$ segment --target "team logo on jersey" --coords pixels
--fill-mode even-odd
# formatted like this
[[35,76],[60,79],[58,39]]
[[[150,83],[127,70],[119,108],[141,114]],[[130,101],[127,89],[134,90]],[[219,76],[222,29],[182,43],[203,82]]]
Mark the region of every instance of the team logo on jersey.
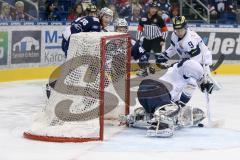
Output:
[[141,18],[141,21],[147,21],[147,18]]
[[155,23],[157,23],[157,19],[156,18],[152,21]]

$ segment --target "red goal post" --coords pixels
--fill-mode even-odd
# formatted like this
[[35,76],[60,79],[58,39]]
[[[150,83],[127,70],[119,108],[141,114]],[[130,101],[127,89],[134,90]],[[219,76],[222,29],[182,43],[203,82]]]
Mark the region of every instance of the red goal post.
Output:
[[[127,34],[113,32],[95,33],[82,33],[71,36],[68,54],[69,56],[67,60],[73,59],[78,56],[85,56],[91,54],[100,60],[100,62],[93,61],[94,64],[86,64],[91,61],[84,62],[83,68],[80,67],[72,72],[76,72],[73,74],[69,72],[66,82],[68,81],[67,85],[73,86],[84,83],[79,80],[83,76],[83,70],[89,70],[89,66],[93,65],[92,70],[88,76],[91,77],[96,77],[95,82],[86,82],[85,90],[86,93],[92,91],[90,87],[96,87],[94,91],[98,90],[97,97],[87,97],[75,95],[68,95],[59,93],[53,89],[53,92],[50,97],[49,101],[44,109],[37,117],[28,131],[24,132],[24,137],[30,139],[55,142],[82,142],[104,140],[104,123],[105,119],[117,119],[116,115],[121,114],[129,115],[130,93],[130,86],[131,40],[131,36]],[[124,106],[120,105],[110,111],[106,115],[106,105],[108,105],[111,100],[106,97],[107,92],[111,92],[111,94],[117,96],[117,92],[110,88],[116,83],[122,82],[118,76],[118,71],[124,80],[122,86],[124,86],[123,93],[124,91],[124,98],[121,96]],[[74,118],[66,121],[62,118],[58,116],[57,109],[59,102],[66,98],[70,98],[74,105],[74,100],[78,101],[71,111],[75,113],[63,113],[67,110],[61,110],[61,115],[73,115]],[[77,115],[84,115],[84,113],[91,113],[94,107],[97,111],[98,118],[93,119],[83,120],[77,121],[73,121],[76,119],[81,119]],[[76,78],[79,82],[73,84],[71,84]],[[114,57],[117,65],[112,65]],[[112,111],[114,116],[111,117]],[[120,109],[122,113],[118,113]],[[67,106],[60,106],[63,108]],[[119,56],[119,59],[115,58]],[[72,81],[71,77],[74,77]],[[88,132],[90,133],[88,137]],[[93,115],[93,117],[97,115]]]

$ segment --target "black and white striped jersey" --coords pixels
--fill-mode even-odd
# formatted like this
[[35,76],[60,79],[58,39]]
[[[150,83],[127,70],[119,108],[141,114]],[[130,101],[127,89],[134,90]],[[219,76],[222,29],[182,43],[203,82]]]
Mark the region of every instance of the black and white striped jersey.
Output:
[[145,38],[151,40],[160,37],[164,40],[166,39],[167,35],[167,29],[166,25],[164,21],[161,17],[156,14],[157,15],[153,15],[150,19],[147,15],[142,17],[139,22],[138,29],[138,31],[136,39],[139,40],[140,40],[142,34],[144,34]]

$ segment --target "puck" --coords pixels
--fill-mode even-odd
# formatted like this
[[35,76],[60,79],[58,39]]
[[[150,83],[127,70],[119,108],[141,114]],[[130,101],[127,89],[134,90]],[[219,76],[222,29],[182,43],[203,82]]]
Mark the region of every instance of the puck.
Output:
[[204,124],[200,123],[199,122],[198,127],[204,127]]

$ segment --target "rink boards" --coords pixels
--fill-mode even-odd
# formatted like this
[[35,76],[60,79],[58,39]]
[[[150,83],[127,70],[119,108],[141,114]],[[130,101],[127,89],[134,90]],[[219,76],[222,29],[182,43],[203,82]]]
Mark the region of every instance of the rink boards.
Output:
[[[57,23],[33,23],[29,22],[24,24],[15,22],[17,23],[0,23],[0,76],[0,82],[20,80],[43,79],[47,79],[55,68],[59,65],[63,63],[65,59],[64,54],[61,49],[61,43],[62,39],[61,34],[67,24]],[[189,26],[194,30],[198,32],[207,46],[213,51],[213,57],[215,63],[218,59],[222,54],[226,55],[223,64],[218,69],[214,71],[214,74],[240,74],[240,27],[237,25],[202,25],[190,24]],[[132,24],[129,28],[131,35],[135,37],[137,28],[136,24]],[[163,50],[170,45],[170,37],[172,30],[171,24],[169,27],[169,33],[166,44],[163,48]],[[136,61],[132,66],[132,70],[136,70]],[[112,26],[108,29],[112,31]]]

